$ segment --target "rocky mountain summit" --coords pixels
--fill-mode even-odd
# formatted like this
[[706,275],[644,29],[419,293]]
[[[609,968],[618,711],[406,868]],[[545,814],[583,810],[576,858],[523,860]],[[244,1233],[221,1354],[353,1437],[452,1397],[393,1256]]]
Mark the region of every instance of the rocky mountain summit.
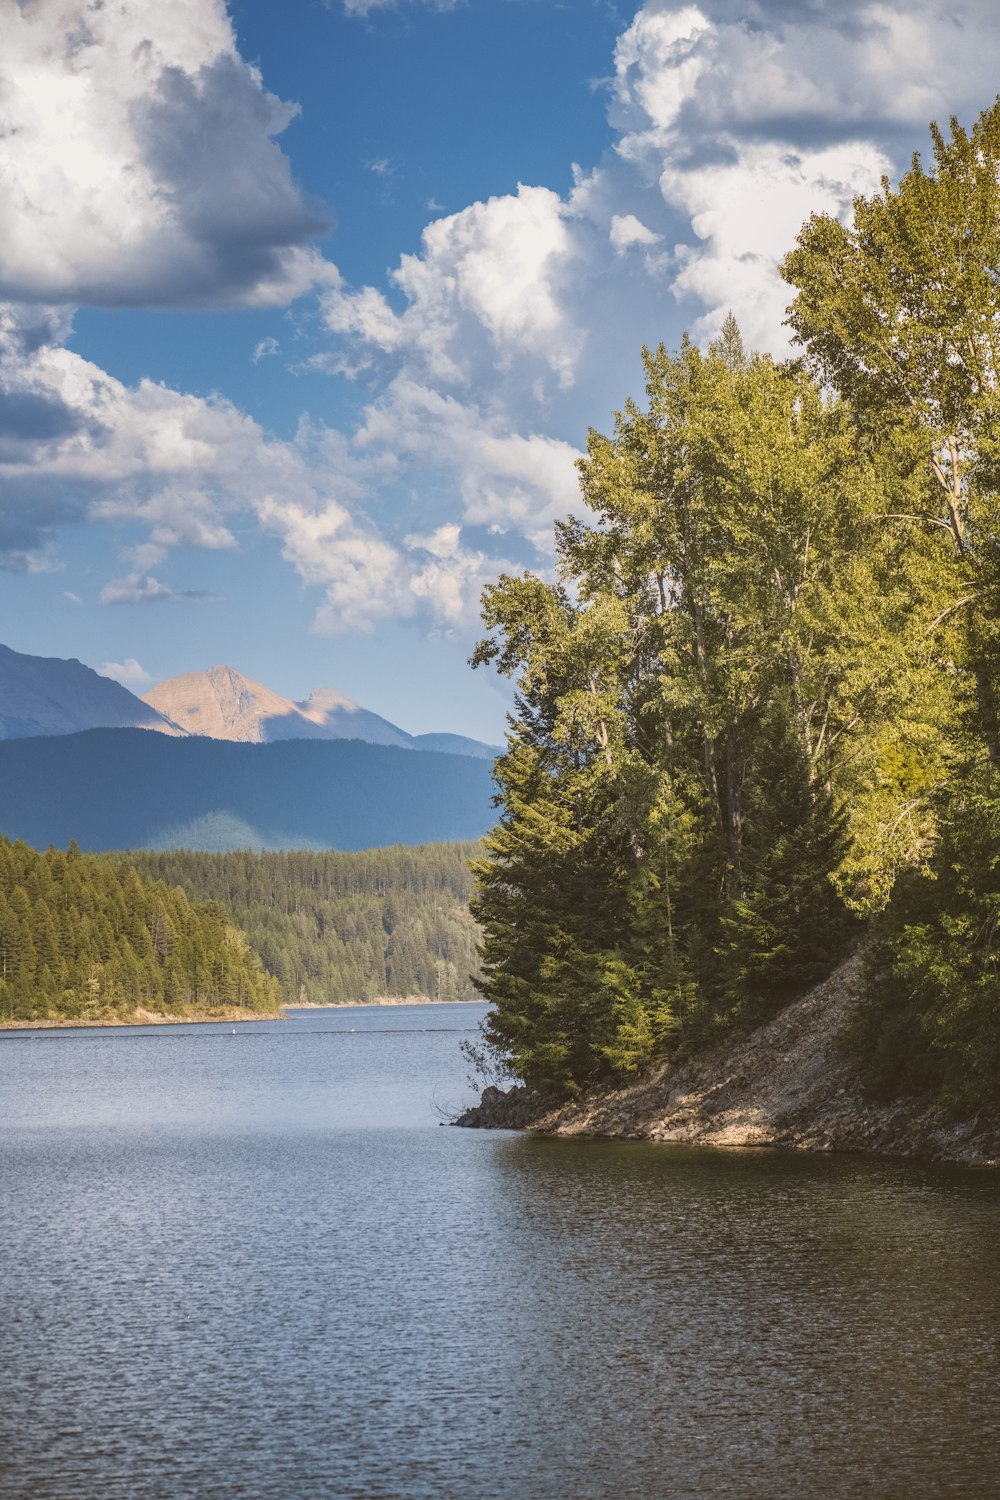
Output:
[[320,687],[300,702],[284,697],[229,665],[220,664],[202,672],[185,672],[157,683],[144,697],[143,701],[191,733],[213,739],[232,739],[248,744],[273,744],[280,739],[361,739],[375,745],[396,745],[403,750],[438,750],[448,754],[466,754],[492,760],[497,747],[448,733],[413,734],[328,687]]
[[187,732],[211,738],[247,743],[269,743],[290,739],[362,739],[371,743],[408,745],[410,737],[391,723],[331,689],[319,690],[300,704],[284,697],[229,666],[222,663],[202,672],[188,673],[163,681],[144,695],[144,702],[183,727]]
[[356,739],[375,744],[464,755],[489,759],[498,753],[497,748],[456,734],[434,733],[414,736],[331,688],[316,689],[307,699],[297,702],[280,695],[224,663],[202,672],[186,673],[160,683],[145,695],[143,701],[191,733],[211,738],[248,743],[270,743],[291,739]]

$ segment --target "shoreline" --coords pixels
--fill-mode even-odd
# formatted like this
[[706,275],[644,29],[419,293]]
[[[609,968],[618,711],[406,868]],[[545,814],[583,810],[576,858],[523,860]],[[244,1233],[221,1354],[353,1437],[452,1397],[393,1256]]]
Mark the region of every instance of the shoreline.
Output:
[[769,1148],[827,1153],[860,1152],[884,1157],[913,1158],[978,1167],[1000,1168],[1000,1112],[958,1121],[920,1100],[871,1101],[839,1041],[854,1006],[859,958],[855,955],[812,991],[748,1034],[728,1041],[709,1054],[683,1063],[666,1062],[630,1084],[588,1090],[570,1102],[553,1102],[519,1085],[505,1092],[493,1086],[484,1090],[481,1102],[452,1123],[469,1128],[507,1128],[541,1134],[645,1140],[720,1148]]
[[127,1018],[55,1018],[24,1020],[0,1019],[0,1032],[47,1031],[70,1029],[95,1029],[182,1025],[235,1024],[289,1020],[289,1011],[330,1009],[345,1010],[362,1010],[388,1006],[407,1006],[421,1004],[443,1004],[454,1005],[478,1003],[474,1000],[458,1001],[438,1001],[429,996],[405,999],[381,997],[367,1002],[336,1002],[325,1005],[316,1002],[282,1006],[279,1010],[249,1013],[237,1008],[214,1014],[197,1013],[189,1016],[139,1010]]
[[331,1002],[324,1004],[317,1002],[304,1002],[289,1004],[282,1008],[286,1011],[295,1010],[330,1009],[352,1009],[363,1010],[380,1007],[423,1005],[456,1005],[482,1003],[475,997],[459,1000],[440,1000],[426,995],[405,998],[395,997],[379,997],[369,1001]]
[[248,1014],[234,1009],[231,1013],[207,1014],[199,1013],[192,1016],[170,1015],[159,1012],[140,1011],[125,1019],[101,1018],[86,1019],[78,1018],[56,1018],[25,1020],[0,1020],[0,1036],[5,1032],[44,1030],[124,1028],[165,1025],[237,1024],[246,1022],[284,1020],[284,1012],[271,1011]]

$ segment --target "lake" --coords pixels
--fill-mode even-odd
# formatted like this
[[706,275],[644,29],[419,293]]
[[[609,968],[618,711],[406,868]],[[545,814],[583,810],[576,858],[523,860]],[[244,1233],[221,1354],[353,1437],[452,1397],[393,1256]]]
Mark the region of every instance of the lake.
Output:
[[442,1128],[440,1118],[473,1098],[459,1044],[485,1012],[477,1005],[296,1011],[283,1022],[0,1034],[4,1222],[0,1271],[0,1492],[6,1497],[154,1500],[181,1497],[355,1497],[359,1500],[634,1497],[652,1500],[975,1499],[996,1494],[1000,1411],[1000,1179],[987,1172],[864,1159],[539,1138]]

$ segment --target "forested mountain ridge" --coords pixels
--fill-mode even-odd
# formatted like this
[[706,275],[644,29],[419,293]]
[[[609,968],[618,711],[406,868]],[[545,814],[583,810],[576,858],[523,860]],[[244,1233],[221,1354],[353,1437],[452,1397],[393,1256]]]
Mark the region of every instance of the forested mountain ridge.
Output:
[[341,740],[243,744],[192,737],[175,739],[134,730],[94,730],[78,735],[0,742],[0,832],[39,847],[66,846],[72,838],[85,848],[98,850],[159,847],[354,849],[479,838],[489,824],[494,789],[489,762],[480,759]]
[[74,844],[66,852],[50,849],[44,853],[0,837],[0,1022],[55,1020],[93,1021],[128,1020],[139,1010],[181,1016],[241,1013],[274,1013],[279,1001],[278,983],[266,974],[243,934],[227,920],[218,904],[189,902],[182,889],[142,878],[126,863],[81,854]]
[[696,1054],[730,1031],[751,1029],[828,974],[864,931],[870,933],[864,995],[851,1038],[872,1089],[974,1110],[1000,1095],[1000,563],[1000,284],[1000,102],[971,131],[933,132],[933,163],[856,205],[853,226],[814,216],[783,268],[796,294],[789,319],[806,357],[785,362],[746,353],[732,317],[709,350],[646,351],[646,407],[627,402],[610,437],[592,432],[579,474],[588,517],[557,525],[558,581],[506,576],[484,594],[485,637],[473,659],[513,678],[519,695],[507,751],[496,766],[503,811],[478,868],[474,911],[483,925],[484,991],[493,1003],[487,1034],[496,1062],[553,1098],[632,1077],[660,1058]]
[[192,900],[215,900],[247,937],[269,973],[280,982],[284,1003],[360,1003],[380,998],[473,999],[478,931],[467,906],[472,890],[471,859],[482,851],[479,842],[472,843],[377,849],[358,853],[215,853],[129,851],[124,857],[141,875],[181,887]]

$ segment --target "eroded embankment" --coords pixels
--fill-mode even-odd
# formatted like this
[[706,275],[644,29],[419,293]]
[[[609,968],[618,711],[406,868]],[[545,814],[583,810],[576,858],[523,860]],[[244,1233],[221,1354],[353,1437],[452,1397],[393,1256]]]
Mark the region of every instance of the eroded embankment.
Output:
[[587,1093],[556,1108],[523,1088],[485,1090],[481,1103],[457,1119],[455,1124],[483,1128],[517,1128],[555,1134],[609,1136],[720,1146],[780,1147],[827,1151],[867,1151],[896,1156],[918,1156],[977,1165],[1000,1165],[1000,1118],[981,1116],[957,1123],[937,1109],[926,1109],[907,1101],[875,1106],[866,1098],[859,1076],[838,1042],[852,1005],[859,961],[856,955],[840,967],[829,979],[755,1031],[693,1062],[664,1065],[637,1083],[616,1090]]

